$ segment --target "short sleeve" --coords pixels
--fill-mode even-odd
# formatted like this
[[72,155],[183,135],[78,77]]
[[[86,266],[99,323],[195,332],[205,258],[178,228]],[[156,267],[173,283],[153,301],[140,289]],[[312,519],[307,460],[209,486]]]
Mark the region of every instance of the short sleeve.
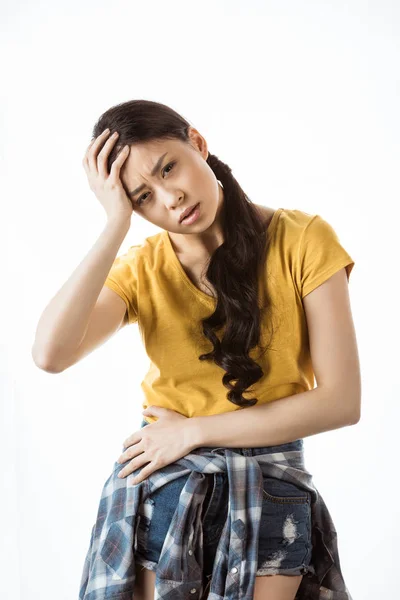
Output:
[[342,268],[346,268],[348,282],[352,270],[355,263],[352,258],[341,244],[338,235],[332,226],[319,215],[314,215],[303,231],[300,242],[299,253],[299,269],[300,295],[303,298],[312,291],[328,279],[335,273]]
[[125,302],[127,308],[129,324],[135,323],[138,319],[137,286],[137,253],[140,246],[131,246],[125,253],[117,257],[114,261],[106,279],[104,285],[118,294]]

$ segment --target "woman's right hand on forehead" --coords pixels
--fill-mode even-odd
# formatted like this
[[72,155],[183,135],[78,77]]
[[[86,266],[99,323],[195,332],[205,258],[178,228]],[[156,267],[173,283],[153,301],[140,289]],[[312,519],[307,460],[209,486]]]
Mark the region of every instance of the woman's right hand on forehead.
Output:
[[118,134],[110,136],[110,131],[105,131],[92,141],[88,147],[82,162],[89,181],[89,186],[96,196],[105,210],[107,215],[108,219],[125,218],[131,217],[133,210],[133,206],[125,191],[120,178],[120,171],[129,154],[129,146],[124,147],[119,153],[113,163],[109,174],[107,168],[108,157],[110,152],[118,138]]

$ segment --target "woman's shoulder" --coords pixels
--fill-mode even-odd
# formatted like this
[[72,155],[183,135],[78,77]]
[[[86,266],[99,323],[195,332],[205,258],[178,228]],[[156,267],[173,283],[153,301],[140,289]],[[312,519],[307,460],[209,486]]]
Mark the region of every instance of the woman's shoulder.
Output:
[[266,229],[270,229],[271,233],[277,229],[289,236],[294,235],[295,239],[301,231],[305,229],[310,222],[317,216],[298,209],[287,208],[283,207],[275,208],[259,205],[255,205],[261,214]]
[[287,227],[299,228],[303,228],[307,226],[316,215],[308,213],[305,211],[300,209],[286,208],[280,208],[281,212],[280,221]]

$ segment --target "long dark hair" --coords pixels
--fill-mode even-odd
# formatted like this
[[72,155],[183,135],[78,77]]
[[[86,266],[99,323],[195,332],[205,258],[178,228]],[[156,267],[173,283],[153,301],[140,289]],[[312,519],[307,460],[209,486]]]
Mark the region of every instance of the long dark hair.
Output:
[[[249,355],[250,350],[260,345],[260,328],[262,311],[269,308],[269,299],[264,307],[260,307],[258,289],[260,273],[266,268],[266,254],[269,241],[262,218],[233,175],[230,167],[214,154],[209,153],[206,161],[223,187],[224,203],[221,217],[224,241],[212,254],[205,276],[217,293],[215,311],[202,321],[203,334],[212,344],[213,350],[199,356],[199,360],[212,360],[226,372],[221,380],[228,390],[227,399],[239,407],[248,407],[257,403],[257,398],[245,399],[242,394],[265,374],[263,370]],[[165,104],[140,99],[118,104],[102,114],[93,129],[93,138],[97,138],[105,128],[119,132],[119,136],[108,157],[108,173],[113,162],[125,144],[132,144],[160,139],[178,139],[189,143],[188,131],[192,124]],[[220,339],[215,333],[223,328],[224,332]]]

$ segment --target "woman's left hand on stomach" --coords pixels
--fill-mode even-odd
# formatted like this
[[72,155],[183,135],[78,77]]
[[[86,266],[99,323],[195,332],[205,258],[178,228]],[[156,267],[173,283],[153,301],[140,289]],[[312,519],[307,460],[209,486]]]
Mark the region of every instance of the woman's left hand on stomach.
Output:
[[157,421],[139,429],[126,439],[123,444],[125,450],[116,462],[121,464],[131,461],[118,473],[118,477],[123,478],[140,468],[143,467],[139,474],[132,480],[131,484],[135,485],[143,481],[153,472],[184,457],[194,449],[193,438],[190,434],[189,418],[173,410],[152,405],[141,413],[146,416],[150,415],[157,417]]

